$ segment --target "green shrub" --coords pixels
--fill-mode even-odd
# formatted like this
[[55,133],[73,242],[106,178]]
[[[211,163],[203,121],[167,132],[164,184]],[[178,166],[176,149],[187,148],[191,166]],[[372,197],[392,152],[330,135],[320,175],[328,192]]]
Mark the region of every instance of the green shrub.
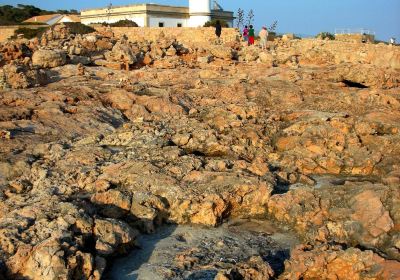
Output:
[[335,36],[332,34],[328,32],[323,32],[319,33],[316,37],[316,38],[324,40],[327,38],[330,40],[335,40]]
[[21,27],[14,31],[14,36],[12,36],[12,39],[16,39],[18,34],[23,34],[24,38],[29,39],[36,38],[34,37],[39,37],[49,28],[47,27],[40,27],[36,29],[34,29],[23,27]]
[[[216,19],[212,19],[214,20],[209,21],[204,24],[204,27],[214,27],[216,26],[217,20]],[[223,20],[219,20],[222,27],[228,28],[229,26],[227,22]]]
[[[43,10],[34,6],[30,5],[26,5],[18,4],[15,7],[11,5],[0,5],[0,25],[16,25],[34,16],[44,15],[49,14],[54,14],[54,12]],[[16,0],[11,2],[17,2]]]
[[113,23],[109,24],[109,26],[114,27],[138,27],[138,24],[136,22],[129,20],[120,20],[120,21]]
[[[35,37],[39,38],[48,30],[55,27],[54,26],[56,25],[49,27],[40,27],[35,29],[31,28],[23,27],[18,28],[14,33],[13,39],[16,39],[18,34],[23,34],[24,38],[29,39],[35,38]],[[80,23],[72,22],[67,22],[65,23],[61,23],[67,26],[70,30],[71,35],[72,34],[86,34],[90,33],[95,32],[95,29],[89,26]]]
[[78,22],[66,22],[62,24],[66,25],[70,30],[71,34],[86,34],[95,32],[95,29],[91,27]]

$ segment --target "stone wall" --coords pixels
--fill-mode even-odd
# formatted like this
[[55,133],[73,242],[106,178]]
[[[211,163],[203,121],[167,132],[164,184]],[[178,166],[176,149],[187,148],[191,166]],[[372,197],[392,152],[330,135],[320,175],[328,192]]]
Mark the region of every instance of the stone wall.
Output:
[[19,29],[18,28],[18,26],[0,26],[0,42],[6,41],[9,38],[14,35],[15,30]]
[[301,40],[293,40],[288,43],[288,47],[292,48],[293,53],[301,55],[305,59],[309,58],[315,62],[316,57],[320,57],[322,62],[328,62],[337,64],[342,63],[360,63],[369,64],[384,68],[391,68],[396,70],[400,70],[400,47],[381,44],[371,44],[344,42],[334,40],[330,41],[311,39],[305,39]]
[[335,34],[335,39],[339,41],[352,42],[356,43],[358,42],[362,42],[364,37],[367,42],[374,43],[375,41],[375,36],[373,35],[352,34],[351,34]]
[[35,29],[42,27],[47,27],[47,25],[25,25],[17,26],[19,25],[14,25],[12,26],[0,26],[0,42],[4,42],[5,41],[14,35],[15,31],[19,28],[22,27],[26,28]]
[[[162,31],[166,37],[171,37],[176,38],[179,42],[188,44],[195,43],[207,43],[212,42],[216,40],[215,31],[213,27],[207,28],[157,28],[151,27],[153,28],[140,27],[136,28],[128,27],[113,27],[112,30],[117,37],[121,37],[125,34],[131,41],[147,39],[145,40],[153,40],[158,39]],[[224,28],[221,37],[223,42],[227,42],[234,41],[239,35],[238,31],[233,28]],[[96,30],[101,31],[107,30],[107,27],[95,26],[94,27]]]

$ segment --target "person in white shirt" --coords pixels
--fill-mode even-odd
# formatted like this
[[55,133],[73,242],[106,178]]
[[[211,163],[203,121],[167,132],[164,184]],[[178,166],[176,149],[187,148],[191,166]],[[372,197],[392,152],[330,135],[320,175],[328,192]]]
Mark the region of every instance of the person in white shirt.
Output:
[[261,31],[259,32],[260,42],[262,49],[265,50],[267,46],[268,36],[269,35],[268,31],[266,27],[262,27]]

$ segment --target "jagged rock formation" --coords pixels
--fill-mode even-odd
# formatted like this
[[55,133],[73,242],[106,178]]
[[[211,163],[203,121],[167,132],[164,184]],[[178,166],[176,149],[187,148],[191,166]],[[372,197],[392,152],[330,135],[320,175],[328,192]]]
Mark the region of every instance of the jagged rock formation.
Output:
[[208,265],[218,272],[217,279],[267,279],[274,276],[283,279],[344,279],[349,275],[355,279],[397,279],[400,262],[400,143],[399,48],[314,40],[274,41],[265,52],[255,47],[244,47],[238,42],[198,47],[163,36],[153,41],[130,41],[105,32],[86,35],[72,35],[62,26],[51,30],[39,40],[8,42],[0,47],[0,154],[0,276],[37,279],[99,279],[115,256],[124,254],[133,249],[140,234],[153,232],[163,223],[219,226],[232,218],[271,219],[296,232],[306,245],[293,250],[282,275],[261,251],[254,256],[246,255],[237,263],[219,267],[212,259],[196,260],[196,250],[177,256],[177,275],[183,275],[182,271],[202,269]]

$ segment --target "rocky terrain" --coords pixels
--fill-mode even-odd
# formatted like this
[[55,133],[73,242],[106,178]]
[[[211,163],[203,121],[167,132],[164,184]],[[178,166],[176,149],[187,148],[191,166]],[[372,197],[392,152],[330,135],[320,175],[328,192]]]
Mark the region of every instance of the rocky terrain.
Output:
[[121,261],[138,273],[127,279],[366,279],[400,279],[400,48],[393,46],[348,43],[318,40],[277,40],[270,42],[267,51],[245,46],[237,41],[221,44],[183,44],[165,34],[155,41],[133,40],[115,37],[111,30],[84,35],[72,35],[66,26],[58,25],[38,39],[10,41],[0,45],[0,267],[0,279],[126,279],[114,274],[119,271],[117,257],[131,255]]

